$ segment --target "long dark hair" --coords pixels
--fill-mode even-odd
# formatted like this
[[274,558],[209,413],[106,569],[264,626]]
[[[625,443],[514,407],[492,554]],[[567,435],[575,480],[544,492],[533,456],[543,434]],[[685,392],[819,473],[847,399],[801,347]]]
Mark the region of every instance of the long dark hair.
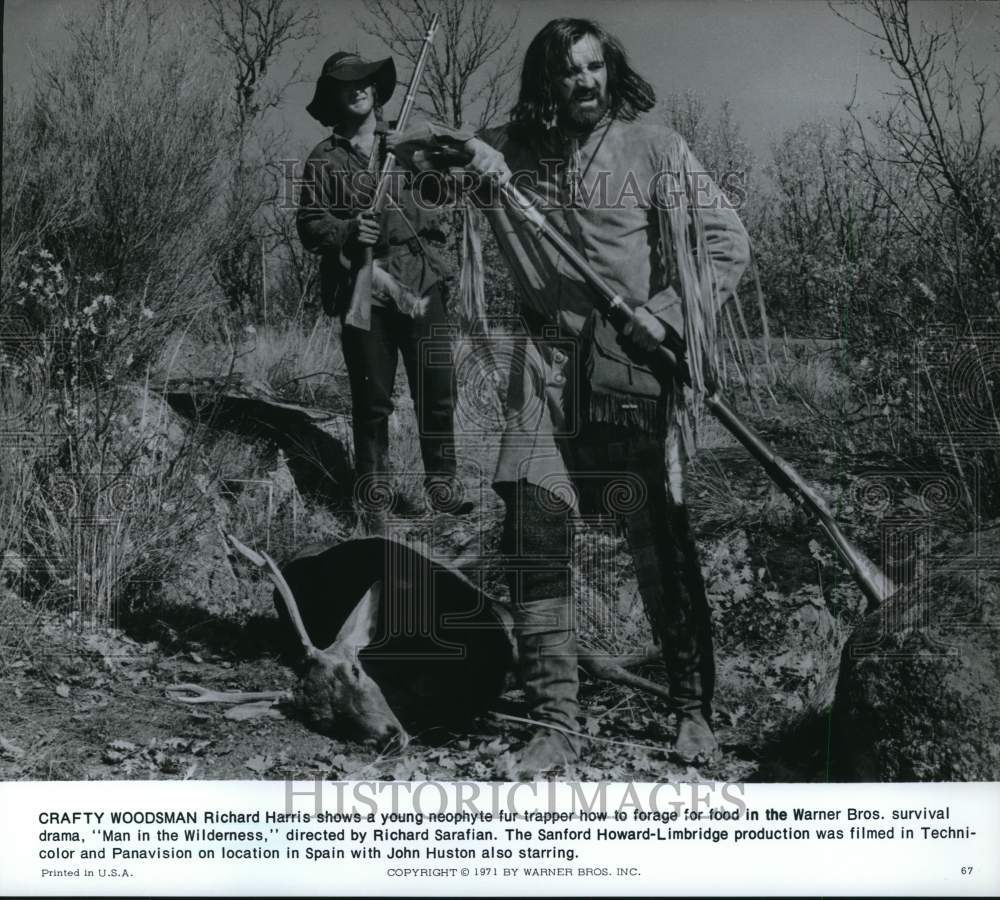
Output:
[[620,42],[594,21],[576,18],[553,19],[542,28],[529,45],[522,68],[519,98],[512,112],[512,122],[523,134],[536,133],[548,126],[556,114],[558,103],[554,90],[555,82],[562,76],[573,45],[586,36],[591,36],[601,44],[607,72],[607,84],[611,113],[619,119],[631,120],[654,106],[656,98],[654,88],[629,66],[626,53]]

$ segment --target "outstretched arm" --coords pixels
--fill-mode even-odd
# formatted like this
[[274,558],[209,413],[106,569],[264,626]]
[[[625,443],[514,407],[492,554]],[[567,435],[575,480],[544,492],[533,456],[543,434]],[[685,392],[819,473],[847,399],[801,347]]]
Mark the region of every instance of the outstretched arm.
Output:
[[462,168],[478,177],[476,181],[460,185],[476,199],[483,199],[488,192],[480,185],[480,179],[496,177],[503,184],[511,175],[502,152],[496,148],[499,131],[485,131],[478,134],[466,129],[454,129],[427,122],[390,137],[389,143],[399,162],[405,167],[418,172],[434,171],[444,173],[453,168]]

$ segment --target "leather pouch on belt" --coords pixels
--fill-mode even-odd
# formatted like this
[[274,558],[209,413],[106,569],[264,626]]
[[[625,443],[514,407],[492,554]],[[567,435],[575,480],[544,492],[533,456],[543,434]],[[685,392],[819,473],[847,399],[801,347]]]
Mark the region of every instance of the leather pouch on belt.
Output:
[[585,329],[586,349],[584,371],[587,377],[587,395],[584,399],[583,410],[586,421],[618,425],[657,435],[665,434],[668,407],[672,385],[672,375],[667,366],[660,363],[657,358],[638,349],[626,337],[620,336],[610,322],[594,310]]

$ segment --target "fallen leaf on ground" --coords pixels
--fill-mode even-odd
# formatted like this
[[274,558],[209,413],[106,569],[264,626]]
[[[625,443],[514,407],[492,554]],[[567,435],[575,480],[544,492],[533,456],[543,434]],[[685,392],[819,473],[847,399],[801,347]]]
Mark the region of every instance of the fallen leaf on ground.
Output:
[[165,774],[180,774],[182,770],[182,763],[178,758],[164,754],[160,754],[156,761],[159,770]]
[[396,781],[406,781],[421,780],[425,777],[421,769],[419,760],[413,759],[405,759],[396,764],[390,776]]
[[266,757],[258,755],[250,758],[244,764],[245,767],[262,775],[272,767],[274,761],[270,756]]
[[0,755],[3,755],[13,759],[17,759],[24,755],[25,751],[20,748],[10,741],[1,736],[0,737]]

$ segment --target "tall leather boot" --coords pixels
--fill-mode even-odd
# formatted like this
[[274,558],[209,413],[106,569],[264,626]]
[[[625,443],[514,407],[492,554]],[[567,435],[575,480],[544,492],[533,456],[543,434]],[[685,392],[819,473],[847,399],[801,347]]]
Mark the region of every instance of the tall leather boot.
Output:
[[690,761],[710,758],[716,754],[718,745],[711,727],[711,704],[714,687],[714,667],[710,614],[696,546],[692,535],[686,506],[673,503],[661,494],[629,519],[629,531],[640,589],[650,621],[660,641],[671,694],[671,706],[677,716],[678,730],[673,749],[678,756]]
[[718,744],[711,726],[715,674],[710,612],[696,546],[693,540],[687,506],[668,503],[667,514],[669,520],[667,552],[672,556],[674,578],[666,585],[668,609],[663,621],[662,636],[664,657],[677,716],[678,730],[674,746],[675,754],[686,760],[708,759],[717,754]]
[[[518,665],[531,718],[574,732],[578,731],[578,658],[571,597],[565,595],[535,599],[515,605],[514,628],[518,651]],[[566,732],[542,726],[528,743],[514,757],[508,776],[510,780],[532,779],[554,766],[565,766],[576,760],[579,750],[577,739]]]
[[[553,496],[536,487],[522,482],[511,496],[505,497],[507,504],[502,544],[507,564],[519,668],[531,719],[574,732],[578,732],[578,685],[575,607],[570,590],[569,554],[571,543],[570,510]],[[510,757],[498,774],[509,780],[531,780],[554,766],[564,766],[576,760],[579,751],[577,739],[560,730],[542,726],[522,749]]]
[[364,416],[360,400],[355,397],[354,402],[353,430],[355,465],[357,477],[354,487],[354,506],[358,517],[357,536],[373,536],[385,534],[386,521],[391,510],[395,495],[389,474],[388,435],[388,417]]

